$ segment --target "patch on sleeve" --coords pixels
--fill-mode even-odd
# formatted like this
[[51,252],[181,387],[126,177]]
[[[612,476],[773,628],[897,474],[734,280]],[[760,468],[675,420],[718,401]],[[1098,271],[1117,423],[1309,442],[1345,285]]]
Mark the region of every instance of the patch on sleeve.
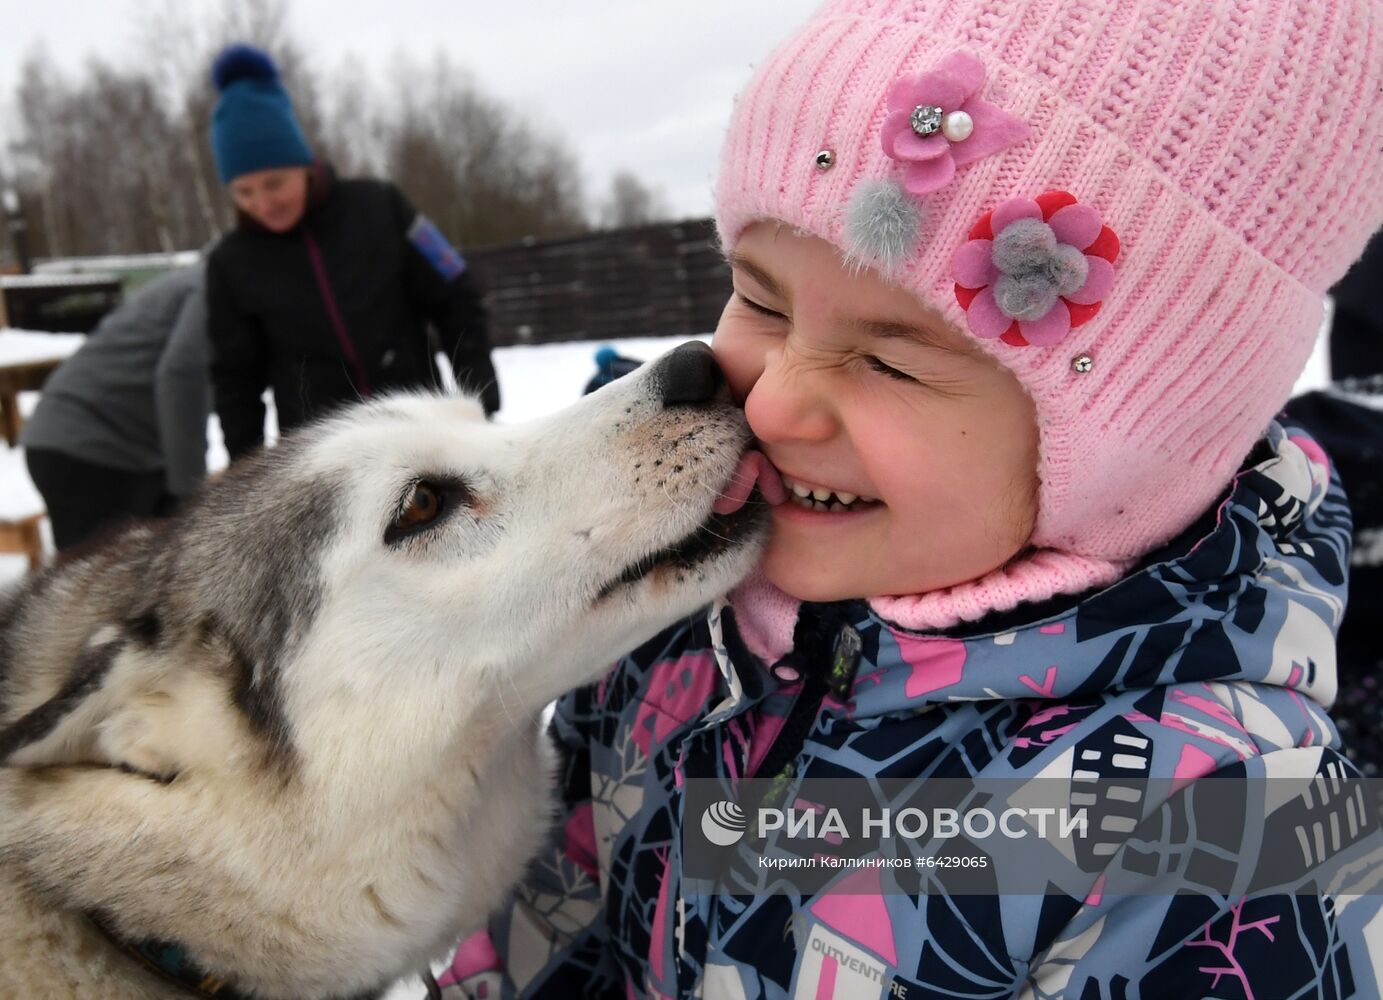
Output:
[[409,240],[421,253],[437,273],[447,281],[453,280],[466,271],[467,265],[463,257],[449,242],[433,222],[420,212],[410,227],[407,234]]

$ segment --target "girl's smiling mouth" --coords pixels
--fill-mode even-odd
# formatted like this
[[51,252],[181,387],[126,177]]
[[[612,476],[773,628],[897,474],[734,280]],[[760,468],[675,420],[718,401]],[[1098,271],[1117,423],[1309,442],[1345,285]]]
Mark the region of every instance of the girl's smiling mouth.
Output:
[[713,507],[714,512],[720,514],[732,513],[744,505],[755,491],[776,513],[801,510],[819,514],[852,514],[883,508],[885,504],[873,497],[849,492],[843,489],[811,483],[782,473],[760,449],[750,447],[741,458],[729,482],[722,490]]
[[816,485],[780,473],[783,485],[787,488],[787,502],[803,509],[823,513],[850,513],[876,508],[883,505],[878,499],[826,486]]

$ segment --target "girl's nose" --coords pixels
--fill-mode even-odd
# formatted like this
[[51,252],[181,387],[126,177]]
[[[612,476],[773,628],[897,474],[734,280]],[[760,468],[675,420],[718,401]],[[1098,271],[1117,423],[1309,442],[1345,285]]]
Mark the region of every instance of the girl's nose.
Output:
[[746,417],[756,437],[764,442],[823,441],[830,439],[836,432],[837,426],[833,411],[814,374],[792,364],[783,348],[769,352],[762,372],[751,388],[744,403]]

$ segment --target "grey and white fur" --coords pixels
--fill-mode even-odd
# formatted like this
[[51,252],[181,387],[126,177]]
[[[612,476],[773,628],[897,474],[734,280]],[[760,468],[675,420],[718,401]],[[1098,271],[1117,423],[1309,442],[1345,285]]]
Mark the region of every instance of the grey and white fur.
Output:
[[750,438],[742,416],[722,387],[691,403],[668,396],[669,359],[706,349],[698,344],[609,386],[551,418],[519,427],[488,424],[474,400],[407,394],[351,408],[234,467],[170,524],[137,526],[26,584],[0,606],[0,997],[174,998],[185,994],[146,973],[95,928],[94,915],[121,939],[175,941],[204,969],[261,998],[369,997],[444,953],[498,904],[550,830],[550,759],[538,715],[563,690],[594,680],[618,657],[735,583],[757,559],[765,525],[757,504],[725,517],[710,510]]

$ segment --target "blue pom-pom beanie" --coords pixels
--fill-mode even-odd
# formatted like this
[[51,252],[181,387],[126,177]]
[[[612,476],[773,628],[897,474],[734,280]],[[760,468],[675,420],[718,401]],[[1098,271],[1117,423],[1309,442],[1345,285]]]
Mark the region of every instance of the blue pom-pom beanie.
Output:
[[212,67],[212,79],[220,95],[213,112],[210,131],[212,147],[221,181],[224,185],[244,174],[267,169],[312,164],[313,156],[292,109],[291,99],[281,83],[276,66],[265,52],[249,45],[237,44],[226,48],[216,58]]

